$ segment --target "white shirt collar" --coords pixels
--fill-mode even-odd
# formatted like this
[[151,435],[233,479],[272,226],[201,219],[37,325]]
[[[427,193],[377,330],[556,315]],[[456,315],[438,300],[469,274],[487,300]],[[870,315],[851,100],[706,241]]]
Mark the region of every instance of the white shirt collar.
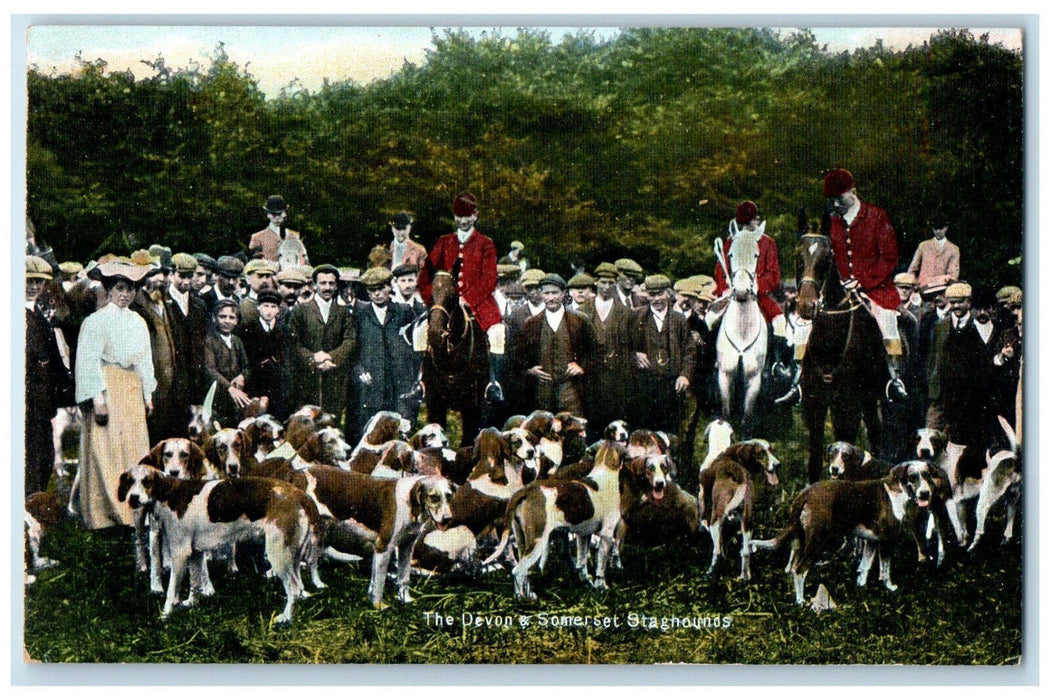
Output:
[[565,308],[563,304],[557,311],[546,310],[545,314],[548,325],[550,326],[552,330],[557,331],[561,323],[564,316]]
[[853,221],[859,212],[861,204],[859,198],[856,198],[853,205],[843,216],[843,218],[847,225],[851,225]]
[[965,327],[966,324],[970,322],[971,318],[970,312],[967,312],[964,316],[960,317],[956,317],[953,313],[952,320],[954,327],[959,328]]
[[180,293],[173,284],[169,286],[169,296],[178,304],[184,315],[188,315],[188,308],[189,298],[188,293]]
[[389,308],[389,303],[385,306],[379,307],[373,302],[369,302],[376,316],[379,320],[381,324],[385,322],[386,315]]
[[611,296],[607,301],[600,296],[595,298],[595,308],[601,320],[605,320],[615,302]]
[[460,245],[464,245],[469,239],[474,232],[476,230],[472,227],[469,231],[465,232],[458,230],[456,232],[457,239],[459,240]]
[[316,293],[313,298],[319,309],[323,319],[326,323],[332,306],[332,301],[326,301]]
[[940,239],[933,238],[936,245],[939,249],[943,249],[947,242],[947,237]]
[[280,226],[272,222],[270,222],[268,226],[268,229],[280,236],[281,232],[280,231]]
[[529,310],[530,316],[534,316],[538,314],[543,311],[546,307],[542,302],[537,305],[535,305],[528,301],[526,301],[527,306]]

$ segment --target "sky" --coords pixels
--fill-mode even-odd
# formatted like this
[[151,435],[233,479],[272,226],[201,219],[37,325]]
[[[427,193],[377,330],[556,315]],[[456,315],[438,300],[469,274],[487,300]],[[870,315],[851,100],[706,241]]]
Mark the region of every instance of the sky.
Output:
[[[304,26],[160,26],[33,25],[28,34],[26,63],[46,73],[71,71],[78,53],[86,60],[105,59],[110,70],[130,70],[139,77],[150,75],[151,69],[141,62],[163,56],[168,67],[181,68],[195,62],[207,64],[220,41],[232,60],[251,72],[266,95],[273,96],[296,79],[307,89],[315,91],[328,79],[331,83],[350,79],[363,84],[393,74],[407,61],[418,64],[424,62],[426,49],[431,46],[431,27],[424,26],[346,27]],[[870,46],[880,39],[887,48],[902,48],[923,43],[937,29],[898,27],[869,28],[841,27],[812,27],[817,42],[834,52]],[[976,36],[988,31],[991,40],[1013,49],[1022,49],[1021,29],[971,29]],[[556,42],[566,34],[581,30],[592,31],[599,40],[615,36],[618,30],[613,27],[543,27]],[[478,27],[473,31],[498,31],[506,35],[514,35],[514,26],[500,29]]]

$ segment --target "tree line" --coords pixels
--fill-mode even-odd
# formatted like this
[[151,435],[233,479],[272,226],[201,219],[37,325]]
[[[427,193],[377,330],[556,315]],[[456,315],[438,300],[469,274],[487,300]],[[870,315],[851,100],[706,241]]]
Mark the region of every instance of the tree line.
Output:
[[583,29],[557,42],[538,29],[473,36],[457,29],[434,33],[425,60],[372,83],[332,82],[311,93],[295,82],[268,100],[251,74],[218,46],[208,64],[172,70],[160,56],[148,62],[153,74],[141,80],[83,56],[74,75],[48,75],[31,68],[28,75],[27,214],[60,260],[82,260],[162,242],[177,250],[219,255],[245,248],[250,234],[266,225],[261,208],[268,194],[280,193],[292,204],[291,227],[303,232],[313,261],[362,266],[371,246],[389,240],[388,220],[402,208],[415,214],[414,235],[426,246],[451,229],[451,200],[460,190],[471,190],[479,199],[479,229],[494,239],[503,254],[512,240],[522,240],[534,262],[553,271],[628,255],[647,268],[681,276],[714,269],[711,241],[724,233],[737,201],[754,199],[779,245],[783,274],[792,277],[790,255],[797,231],[820,220],[824,205],[819,184],[826,170],[843,166],[853,171],[861,198],[888,210],[898,231],[903,268],[919,242],[929,236],[928,219],[939,210],[951,219],[949,236],[962,250],[963,277],[974,283],[1019,283],[1023,225],[1024,155],[1023,61],[1020,54],[963,30],[941,31],[923,45],[893,52],[880,45],[851,53],[829,54],[808,31],[785,36],[768,29],[700,28],[632,28],[604,41]]

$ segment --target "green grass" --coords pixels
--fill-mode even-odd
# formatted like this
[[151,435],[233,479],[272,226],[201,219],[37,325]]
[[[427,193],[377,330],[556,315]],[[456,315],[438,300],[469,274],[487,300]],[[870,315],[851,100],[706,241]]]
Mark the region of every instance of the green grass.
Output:
[[[217,594],[161,623],[162,597],[149,594],[147,576],[134,574],[130,529],[89,532],[70,520],[51,532],[44,553],[63,563],[41,573],[25,597],[25,644],[28,657],[45,662],[289,663],[455,663],[642,664],[657,663],[1007,665],[1021,661],[1022,545],[997,546],[1002,515],[990,526],[985,546],[970,556],[960,553],[940,572],[918,567],[913,546],[902,541],[894,560],[895,593],[881,588],[873,571],[866,589],[855,588],[852,558],[842,555],[809,574],[807,597],[825,582],[839,608],[821,615],[795,605],[783,555],[753,558],[751,583],[736,581],[739,563],[734,556],[713,581],[702,578],[711,551],[708,536],[655,549],[623,548],[623,571],[610,572],[610,591],[598,592],[580,585],[560,549],[552,553],[545,572],[531,577],[539,602],[515,602],[509,576],[496,572],[475,583],[453,578],[413,579],[414,604],[396,603],[388,585],[386,609],[376,610],[366,601],[367,567],[326,562],[321,573],[328,588],[297,604],[293,625],[281,630],[271,624],[284,605],[281,585],[246,568],[232,576],[221,562],[210,567]],[[770,536],[784,520],[790,497],[803,487],[804,457],[797,424],[786,421],[765,428],[788,437],[775,442],[782,464],[783,491],[764,501],[756,517],[756,537]],[[728,628],[654,630],[628,627],[629,616],[732,618]],[[575,629],[539,626],[539,615],[619,617],[620,627]],[[464,614],[512,616],[512,628],[461,625]],[[445,628],[427,621],[425,614],[451,616],[453,623]],[[734,537],[729,552],[738,551],[740,541]]]

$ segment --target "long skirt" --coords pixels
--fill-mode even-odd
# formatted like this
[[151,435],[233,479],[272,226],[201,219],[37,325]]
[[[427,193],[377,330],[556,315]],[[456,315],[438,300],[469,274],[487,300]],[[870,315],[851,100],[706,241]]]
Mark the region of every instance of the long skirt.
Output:
[[84,412],[79,467],[79,503],[81,516],[89,530],[116,525],[131,525],[133,521],[132,509],[116,497],[121,473],[138,462],[149,452],[149,441],[141,381],[136,373],[114,365],[102,367],[106,385],[106,401],[109,418],[106,427],[95,424],[93,408]]

